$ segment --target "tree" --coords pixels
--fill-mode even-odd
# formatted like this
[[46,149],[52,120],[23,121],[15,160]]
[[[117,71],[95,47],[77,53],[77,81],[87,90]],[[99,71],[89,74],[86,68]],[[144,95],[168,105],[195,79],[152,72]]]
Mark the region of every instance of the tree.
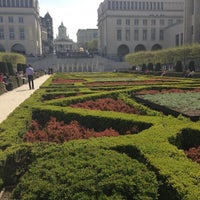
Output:
[[85,45],[85,48],[89,50],[90,51],[97,51],[98,47],[98,40],[96,39],[94,40],[93,40],[89,42],[88,41]]

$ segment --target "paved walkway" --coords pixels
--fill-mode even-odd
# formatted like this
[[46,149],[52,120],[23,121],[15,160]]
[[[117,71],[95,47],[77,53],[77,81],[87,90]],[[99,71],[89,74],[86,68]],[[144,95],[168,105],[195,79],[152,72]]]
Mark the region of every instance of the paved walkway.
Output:
[[16,107],[17,107],[28,98],[30,97],[30,95],[34,93],[50,76],[49,75],[45,75],[43,76],[38,78],[34,80],[34,84],[35,88],[34,90],[30,90],[28,84],[25,84],[11,91],[9,91],[1,95],[0,96],[0,123],[2,123],[8,116],[8,115],[14,111]]

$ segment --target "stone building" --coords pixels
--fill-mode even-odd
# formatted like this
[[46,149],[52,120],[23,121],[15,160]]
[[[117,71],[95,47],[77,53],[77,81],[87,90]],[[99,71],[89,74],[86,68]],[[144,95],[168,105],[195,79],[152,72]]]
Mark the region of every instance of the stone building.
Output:
[[99,41],[99,51],[100,55],[110,58],[118,60],[123,58],[127,54],[131,52],[135,52],[143,50],[156,50],[165,48],[169,46],[167,40],[170,40],[171,44],[169,45],[175,46],[176,42],[176,34],[171,38],[167,35],[167,31],[178,29],[180,32],[179,39],[181,43],[181,35],[183,32],[180,24],[183,24],[184,14],[184,0],[152,0],[148,1],[144,0],[132,0],[126,1],[112,0],[104,0],[100,5],[98,9],[98,19]]
[[200,1],[198,0],[185,0],[185,12],[184,29],[184,42],[185,44],[200,43]]
[[67,30],[65,26],[64,26],[62,22],[61,24],[58,28],[58,35],[54,41],[54,45],[55,51],[57,54],[58,52],[61,53],[71,52],[76,50],[76,44],[72,39],[71,40],[67,34]]
[[36,56],[42,54],[41,30],[40,22],[39,9],[38,0],[25,0],[21,1],[17,0],[13,1],[7,0],[0,0],[0,51],[9,52],[18,52],[23,54]]
[[78,48],[82,47],[85,48],[85,44],[88,42],[90,42],[94,40],[97,40],[98,38],[98,29],[79,29],[77,33],[77,42]]
[[53,22],[52,18],[48,12],[47,12],[44,17],[40,17],[41,23],[42,39],[42,49],[43,55],[53,53],[54,48],[54,44],[53,39],[54,41],[53,30]]

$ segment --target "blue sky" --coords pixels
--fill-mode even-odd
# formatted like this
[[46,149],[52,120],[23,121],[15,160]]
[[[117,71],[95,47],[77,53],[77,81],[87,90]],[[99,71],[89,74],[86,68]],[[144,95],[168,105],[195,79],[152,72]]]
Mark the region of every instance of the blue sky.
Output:
[[67,33],[71,39],[73,39],[76,43],[76,34],[78,30],[78,29],[97,28],[97,10],[100,4],[104,0],[39,0],[40,12],[40,16],[44,16],[48,11],[49,13],[53,19],[54,32],[54,36],[56,36],[58,32],[58,26],[63,22],[67,29]]

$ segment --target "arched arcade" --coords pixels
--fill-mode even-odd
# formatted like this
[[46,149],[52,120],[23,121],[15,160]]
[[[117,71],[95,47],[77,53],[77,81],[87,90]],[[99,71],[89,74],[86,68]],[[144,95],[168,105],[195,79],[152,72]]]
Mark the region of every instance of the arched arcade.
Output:
[[23,45],[19,44],[16,44],[11,47],[11,52],[19,53],[24,54],[26,54],[26,51]]

